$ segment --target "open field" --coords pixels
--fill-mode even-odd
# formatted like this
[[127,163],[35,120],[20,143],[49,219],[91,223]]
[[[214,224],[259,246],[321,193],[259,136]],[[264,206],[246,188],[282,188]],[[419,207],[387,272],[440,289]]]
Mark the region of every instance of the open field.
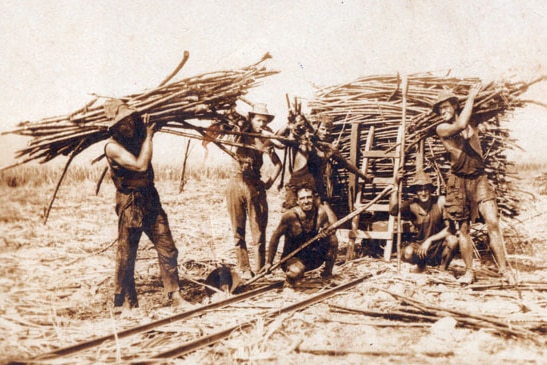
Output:
[[[482,251],[483,260],[475,260],[479,280],[475,288],[462,288],[453,279],[464,271],[462,261],[456,258],[447,274],[432,269],[427,274],[411,274],[411,266],[403,263],[398,274],[396,260],[386,263],[377,258],[361,257],[345,264],[346,243],[342,234],[334,282],[344,282],[365,273],[375,273],[372,278],[319,304],[298,312],[283,315],[273,322],[259,321],[250,329],[234,332],[228,339],[190,354],[183,358],[163,361],[157,363],[221,364],[242,363],[278,364],[328,363],[351,364],[375,363],[380,364],[543,364],[547,356],[544,335],[547,330],[547,237],[546,217],[547,211],[547,180],[536,178],[546,172],[545,166],[526,166],[518,169],[521,176],[522,212],[518,221],[504,222],[509,254],[520,280],[529,284],[519,290],[502,286],[487,252]],[[105,180],[97,196],[94,189],[101,169],[76,168],[70,171],[58,194],[46,226],[41,222],[61,170],[43,166],[11,170],[0,176],[0,256],[0,363],[13,359],[22,359],[129,327],[173,315],[162,292],[156,256],[152,244],[143,237],[138,254],[136,277],[140,308],[115,317],[111,312],[117,218],[114,211],[114,189],[110,181]],[[180,168],[157,169],[157,185],[179,252],[181,283],[185,298],[198,306],[209,301],[201,287],[183,278],[203,279],[214,266],[213,257],[229,265],[236,264],[224,197],[226,181],[225,169],[190,170],[184,191],[179,193]],[[402,308],[402,303],[394,294],[418,300],[442,308],[454,309],[468,318],[472,315],[486,316],[528,331],[526,335],[505,334],[483,324],[467,325],[454,315],[435,322],[386,319],[365,315],[357,310],[390,312]],[[152,340],[152,335],[138,343],[119,342],[78,358],[77,363],[113,363],[126,359],[124,346],[162,349],[171,345],[169,338],[189,340],[199,333],[211,331],[210,325],[196,321],[171,326]],[[271,309],[322,290],[318,272],[310,272],[307,284],[296,290],[280,290],[257,305]],[[283,193],[274,189],[269,193],[270,215],[268,238],[280,216]],[[74,363],[73,359],[50,361],[57,364]],[[251,308],[241,307],[243,316]]]

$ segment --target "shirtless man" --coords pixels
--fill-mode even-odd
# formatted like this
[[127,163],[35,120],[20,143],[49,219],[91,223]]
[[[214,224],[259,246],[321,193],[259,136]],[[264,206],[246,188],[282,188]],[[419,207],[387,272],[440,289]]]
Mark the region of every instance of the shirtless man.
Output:
[[[278,226],[271,237],[268,249],[267,262],[262,271],[268,271],[272,264],[278,248],[280,238],[284,235],[285,241],[281,258],[287,256],[304,243],[326,229],[335,222],[331,221],[323,205],[318,205],[314,197],[314,192],[309,185],[305,184],[297,188],[297,206],[284,213]],[[326,279],[331,278],[338,247],[338,242],[334,232],[328,232],[326,236],[317,240],[289,259],[281,265],[287,276],[287,283],[292,286],[303,277],[305,272],[318,268],[325,263],[321,276]]]
[[[402,260],[417,265],[415,272],[421,273],[425,271],[426,265],[435,266],[441,265],[442,270],[446,270],[452,258],[453,251],[458,246],[458,238],[450,232],[449,227],[444,218],[444,197],[431,195],[435,189],[430,176],[420,170],[416,175],[410,185],[410,191],[416,195],[411,199],[403,201],[400,208],[402,218],[411,221],[416,231],[413,241],[402,250]],[[394,216],[398,214],[399,207],[398,198],[398,189],[393,189],[389,203],[389,214]]]
[[309,163],[309,167],[310,171],[314,177],[318,193],[322,198],[322,200],[328,202],[331,197],[332,191],[332,184],[331,180],[332,170],[332,161],[336,161],[339,166],[354,174],[358,175],[362,179],[367,182],[371,181],[371,176],[363,174],[361,170],[353,163],[345,158],[339,150],[337,142],[332,141],[333,120],[330,116],[320,115],[316,128],[315,135],[316,139],[315,144],[317,146],[310,158]]
[[159,196],[154,184],[154,174],[151,162],[153,146],[154,125],[148,122],[148,116],[142,118],[137,110],[117,99],[109,99],[105,104],[105,114],[112,119],[109,128],[111,137],[105,145],[105,155],[110,166],[112,180],[116,188],[116,212],[119,217],[116,262],[116,270],[114,280],[114,308],[116,312],[124,307],[133,308],[138,307],[138,301],[134,278],[135,264],[139,242],[143,232],[148,236],[154,245],[158,255],[161,276],[165,292],[172,303],[172,307],[181,307],[189,305],[182,297],[180,292],[177,263],[178,253],[169,226],[167,215],[162,207]]
[[450,92],[442,91],[433,106],[433,112],[441,116],[443,122],[436,127],[436,132],[450,157],[451,169],[447,184],[446,209],[447,217],[459,226],[460,249],[466,266],[466,273],[458,280],[463,284],[469,284],[475,281],[472,264],[473,258],[473,245],[470,234],[470,226],[481,214],[486,224],[489,237],[489,244],[503,278],[511,283],[515,281],[513,274],[507,263],[503,238],[499,225],[498,211],[495,192],[492,188],[484,171],[485,165],[476,121],[471,120],[474,101],[480,89],[480,84],[475,84],[470,89],[468,97],[463,109],[459,113],[459,105],[457,97]]

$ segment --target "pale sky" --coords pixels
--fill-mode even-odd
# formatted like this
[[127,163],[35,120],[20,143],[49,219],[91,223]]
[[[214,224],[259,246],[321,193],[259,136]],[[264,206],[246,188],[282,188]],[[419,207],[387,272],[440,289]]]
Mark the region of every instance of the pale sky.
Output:
[[[0,38],[2,42],[0,62],[0,131],[11,129],[17,122],[70,113],[90,100],[92,93],[108,96],[121,96],[154,87],[168,75],[179,62],[185,49],[190,52],[190,58],[178,77],[186,77],[217,70],[239,68],[255,62],[267,51],[274,57],[266,65],[281,72],[248,95],[253,102],[265,102],[277,117],[274,123],[281,124],[286,120],[285,94],[313,98],[314,86],[326,86],[349,81],[365,75],[408,73],[452,69],[453,75],[497,80],[511,76],[524,81],[547,73],[547,5],[543,0],[533,1],[403,1],[249,1],[192,1],[77,1],[24,1],[2,0],[0,4]],[[515,115],[513,134],[528,151],[527,155],[517,153],[517,158],[547,159],[544,143],[547,138],[547,110],[531,106]],[[3,160],[10,157],[19,139],[0,137]],[[547,82],[530,90],[526,97],[547,102]],[[178,139],[174,147],[167,143],[155,149],[155,159],[183,149]]]

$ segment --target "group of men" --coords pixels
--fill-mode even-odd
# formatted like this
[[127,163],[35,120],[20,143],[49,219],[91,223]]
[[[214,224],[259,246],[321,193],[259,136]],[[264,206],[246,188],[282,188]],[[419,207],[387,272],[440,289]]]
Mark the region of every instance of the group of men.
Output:
[[[329,279],[332,275],[339,244],[331,226],[338,220],[329,203],[328,165],[334,159],[341,166],[367,180],[368,176],[341,155],[335,142],[329,140],[333,121],[325,115],[318,115],[310,122],[302,114],[290,116],[288,126],[274,134],[268,126],[274,117],[264,104],[255,104],[241,132],[234,154],[235,158],[234,173],[227,185],[226,198],[237,255],[237,266],[243,280],[247,280],[259,273],[267,273],[271,270],[282,236],[284,241],[280,262],[289,285],[294,285],[308,271],[324,266],[321,277]],[[486,178],[477,124],[471,119],[474,100],[481,86],[473,86],[461,111],[457,96],[442,91],[432,110],[443,118],[435,130],[451,159],[451,170],[446,189],[446,197],[432,195],[435,189],[428,175],[419,170],[410,185],[414,198],[399,204],[397,190],[393,190],[390,200],[390,214],[401,212],[402,217],[412,221],[416,229],[415,242],[405,247],[402,253],[403,260],[416,264],[421,272],[427,264],[448,267],[455,249],[459,247],[467,270],[459,280],[466,285],[474,281],[472,240],[469,233],[470,225],[480,213],[487,225],[491,248],[501,273],[508,280],[513,281],[512,273],[507,264],[494,193]],[[116,190],[116,212],[119,218],[114,297],[114,307],[138,307],[134,278],[135,261],[139,241],[143,232],[149,236],[157,251],[164,289],[174,308],[187,305],[180,292],[177,265],[178,252],[172,237],[167,217],[154,184],[154,172],[151,164],[154,127],[146,116],[118,100],[110,100],[105,105],[105,114],[111,118],[110,138],[104,147]],[[286,196],[280,221],[266,246],[266,229],[268,222],[267,190],[274,184],[284,166],[276,153],[275,148],[285,148],[291,151],[291,175],[285,188]],[[251,268],[245,229],[248,222],[251,232],[250,247],[254,250],[255,263]],[[273,167],[264,179],[262,171],[265,156],[271,160]]]
[[419,169],[410,187],[416,197],[398,205],[398,191],[394,189],[390,201],[390,214],[396,214],[399,208],[402,217],[412,221],[417,231],[414,242],[405,248],[401,255],[403,260],[417,264],[417,271],[422,272],[427,264],[447,269],[455,249],[459,247],[465,266],[465,274],[458,279],[462,284],[471,284],[476,280],[473,268],[473,242],[470,235],[470,225],[481,216],[487,227],[490,246],[500,273],[505,281],[515,283],[516,279],[507,261],[505,247],[499,224],[499,218],[495,192],[489,182],[485,172],[485,163],[480,142],[478,122],[472,118],[473,105],[481,85],[476,83],[470,89],[466,102],[462,109],[456,95],[448,91],[441,91],[431,110],[443,120],[436,126],[436,133],[450,157],[450,171],[446,187],[446,197],[432,197],[434,187],[429,176]]

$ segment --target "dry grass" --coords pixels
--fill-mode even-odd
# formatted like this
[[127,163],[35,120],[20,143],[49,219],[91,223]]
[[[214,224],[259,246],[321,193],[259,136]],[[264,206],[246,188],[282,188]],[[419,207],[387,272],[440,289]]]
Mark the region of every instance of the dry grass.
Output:
[[[0,205],[0,223],[6,232],[0,239],[0,258],[3,264],[0,273],[0,363],[9,358],[23,358],[75,342],[112,333],[114,326],[117,330],[172,314],[162,293],[156,256],[150,242],[142,240],[138,255],[136,274],[141,309],[126,317],[111,317],[112,283],[115,255],[116,218],[113,207],[114,186],[106,181],[97,197],[93,193],[101,168],[92,166],[80,169],[75,164],[69,171],[46,227],[40,221],[40,211],[50,198],[62,167],[28,166],[10,170],[19,185],[11,188],[2,177],[0,190],[6,198]],[[401,303],[377,288],[418,296],[432,303],[469,312],[489,314],[522,324],[546,322],[547,316],[545,291],[522,291],[520,298],[514,290],[474,293],[456,284],[452,275],[437,273],[419,275],[410,273],[411,265],[402,264],[402,275],[396,274],[396,263],[365,257],[341,266],[347,243],[341,239],[338,264],[335,269],[337,280],[345,280],[387,266],[388,272],[324,303],[272,322],[260,320],[244,331],[236,331],[230,338],[211,347],[204,348],[182,359],[163,362],[217,364],[250,363],[270,364],[333,363],[421,363],[425,364],[458,363],[501,363],[538,362],[545,354],[545,350],[525,341],[504,338],[485,330],[475,331],[468,328],[449,328],[447,341],[440,343],[426,322],[414,328],[410,324],[333,311],[328,304],[366,309],[397,309]],[[178,248],[181,273],[200,279],[207,274],[213,251],[217,258],[229,264],[236,263],[224,199],[224,190],[228,168],[188,169],[189,182],[183,194],[177,193],[181,169],[167,166],[157,166],[158,186],[164,207],[169,215],[171,227]],[[128,349],[142,347],[142,356],[182,343],[222,323],[220,312],[182,324],[174,324],[151,337],[126,338],[104,346],[96,353],[82,354],[79,363],[114,363],[127,356]],[[523,235],[513,238],[520,243],[525,240],[538,249],[533,257],[518,250],[510,257],[522,280],[545,282],[547,274],[544,258],[547,234],[543,224],[547,197],[539,196],[537,200],[528,202],[516,227]],[[250,307],[284,306],[309,293],[284,291],[236,308],[246,320],[250,319]],[[270,205],[269,235],[278,222],[281,212],[282,193],[273,189],[267,194]],[[202,289],[183,281],[183,291],[186,299],[199,303],[203,297]],[[362,353],[391,349],[394,344],[405,344],[409,355],[367,355]],[[476,260],[480,284],[498,281],[484,263]],[[453,351],[454,355],[447,358],[419,355],[428,351],[432,353],[441,349]],[[348,355],[318,355],[322,350],[343,349]],[[455,260],[450,273],[460,275],[463,271],[461,260]],[[319,282],[318,273],[310,273],[306,285]],[[519,309],[521,301],[533,310],[526,314]],[[527,184],[521,188],[533,191]]]
[[[31,187],[46,186],[54,186],[58,181],[61,176],[64,167],[60,165],[22,165],[0,172],[0,187],[14,187],[27,186]],[[63,184],[70,185],[87,181],[98,182],[102,172],[106,165],[104,164],[98,164],[96,165],[71,165],[68,170],[63,180]],[[227,179],[230,175],[230,170],[221,165],[195,165],[188,165],[185,175],[186,180],[193,180],[198,181],[214,179]],[[180,181],[182,172],[181,168],[165,164],[166,165],[156,165],[154,169],[157,181],[172,181],[176,182]],[[109,175],[108,173],[103,184],[109,180]]]

